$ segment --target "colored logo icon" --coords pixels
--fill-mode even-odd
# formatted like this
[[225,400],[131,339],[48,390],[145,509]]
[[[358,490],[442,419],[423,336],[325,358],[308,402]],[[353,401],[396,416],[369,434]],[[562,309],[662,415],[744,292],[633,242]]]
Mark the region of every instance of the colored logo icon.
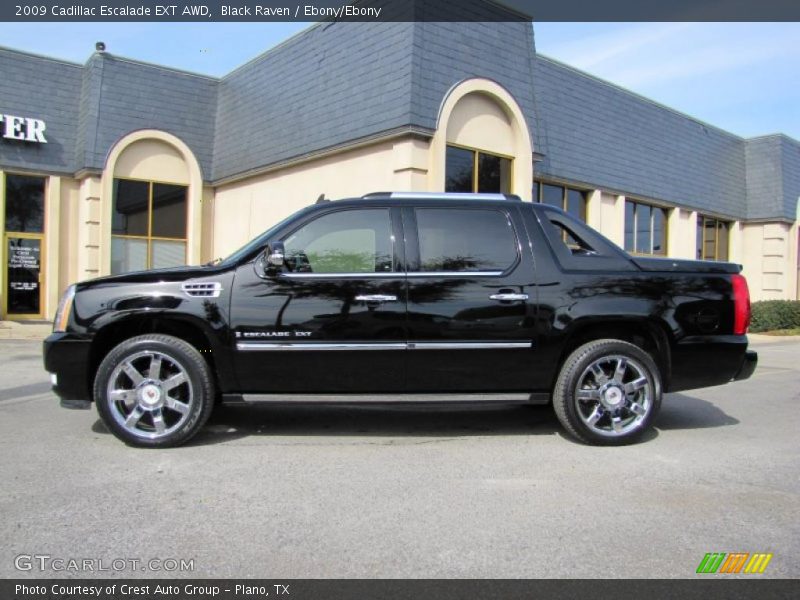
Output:
[[773,553],[707,553],[701,561],[695,573],[702,574],[736,574],[740,573],[751,574],[760,574],[764,573],[773,556]]

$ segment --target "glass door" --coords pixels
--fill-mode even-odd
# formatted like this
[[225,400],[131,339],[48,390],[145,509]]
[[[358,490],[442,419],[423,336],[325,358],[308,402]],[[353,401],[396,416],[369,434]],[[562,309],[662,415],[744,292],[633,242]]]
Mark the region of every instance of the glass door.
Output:
[[45,178],[39,177],[7,174],[5,184],[5,232],[3,250],[5,284],[3,292],[3,313],[5,317],[13,320],[22,319],[43,319],[43,309],[44,287],[43,283]]
[[22,234],[6,234],[6,262],[7,266],[6,277],[6,314],[12,319],[21,317],[36,318],[42,318],[42,235],[37,236]]

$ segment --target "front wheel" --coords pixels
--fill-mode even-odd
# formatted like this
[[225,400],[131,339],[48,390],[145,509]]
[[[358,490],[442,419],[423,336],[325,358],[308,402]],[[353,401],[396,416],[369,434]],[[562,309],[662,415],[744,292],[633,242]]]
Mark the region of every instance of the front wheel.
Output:
[[604,339],[586,343],[573,351],[563,364],[556,383],[553,395],[554,408],[559,421],[572,436],[583,442],[596,445],[621,445],[635,442],[650,427],[660,407],[662,394],[661,379],[658,368],[650,355],[634,345],[620,340]]
[[181,339],[170,336],[153,334],[135,337],[123,342],[110,351],[99,366],[94,385],[94,397],[100,417],[114,436],[131,445],[145,447],[167,447],[180,445],[190,439],[206,422],[213,406],[214,391],[208,364],[194,347]]

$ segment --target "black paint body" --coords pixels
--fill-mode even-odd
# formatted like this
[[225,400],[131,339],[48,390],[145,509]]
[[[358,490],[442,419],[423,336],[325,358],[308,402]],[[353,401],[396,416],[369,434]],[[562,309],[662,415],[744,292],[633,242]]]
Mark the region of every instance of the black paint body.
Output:
[[[58,375],[55,390],[63,399],[90,399],[93,380],[98,364],[113,345],[135,335],[156,332],[187,338],[206,355],[214,371],[217,392],[223,395],[254,393],[511,392],[550,393],[564,357],[579,343],[597,337],[621,337],[644,345],[656,356],[666,391],[710,386],[749,376],[755,367],[755,354],[747,351],[747,336],[733,335],[734,309],[730,276],[741,269],[730,263],[633,258],[585,225],[548,206],[514,201],[432,199],[399,201],[387,198],[346,200],[319,204],[302,210],[257,239],[248,250],[215,266],[174,268],[107,277],[78,284],[66,333],[53,333],[44,343],[45,369]],[[322,213],[371,206],[391,209],[395,274],[298,278],[280,272],[264,274],[262,250]],[[443,276],[421,273],[414,207],[489,208],[507,213],[517,237],[518,257],[513,267],[498,276],[458,273]],[[237,349],[237,345],[275,342],[386,345],[386,349],[259,351]],[[561,223],[592,245],[592,254],[571,253],[552,223]],[[217,282],[223,288],[218,298],[189,297],[181,287],[184,282]],[[359,294],[390,294],[398,301],[374,305],[354,299]],[[472,349],[417,349],[415,343],[473,344]],[[488,296],[508,291],[528,295],[528,301],[497,302]],[[525,347],[475,348],[481,344],[514,343]]]

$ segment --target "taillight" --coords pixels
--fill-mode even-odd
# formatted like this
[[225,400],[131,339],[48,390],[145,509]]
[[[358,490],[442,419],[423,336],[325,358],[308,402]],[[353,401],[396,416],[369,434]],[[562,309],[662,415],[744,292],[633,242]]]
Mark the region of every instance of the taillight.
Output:
[[745,277],[739,274],[733,274],[731,280],[733,292],[734,308],[734,329],[733,333],[736,335],[743,335],[747,333],[751,318],[751,310],[749,290]]

